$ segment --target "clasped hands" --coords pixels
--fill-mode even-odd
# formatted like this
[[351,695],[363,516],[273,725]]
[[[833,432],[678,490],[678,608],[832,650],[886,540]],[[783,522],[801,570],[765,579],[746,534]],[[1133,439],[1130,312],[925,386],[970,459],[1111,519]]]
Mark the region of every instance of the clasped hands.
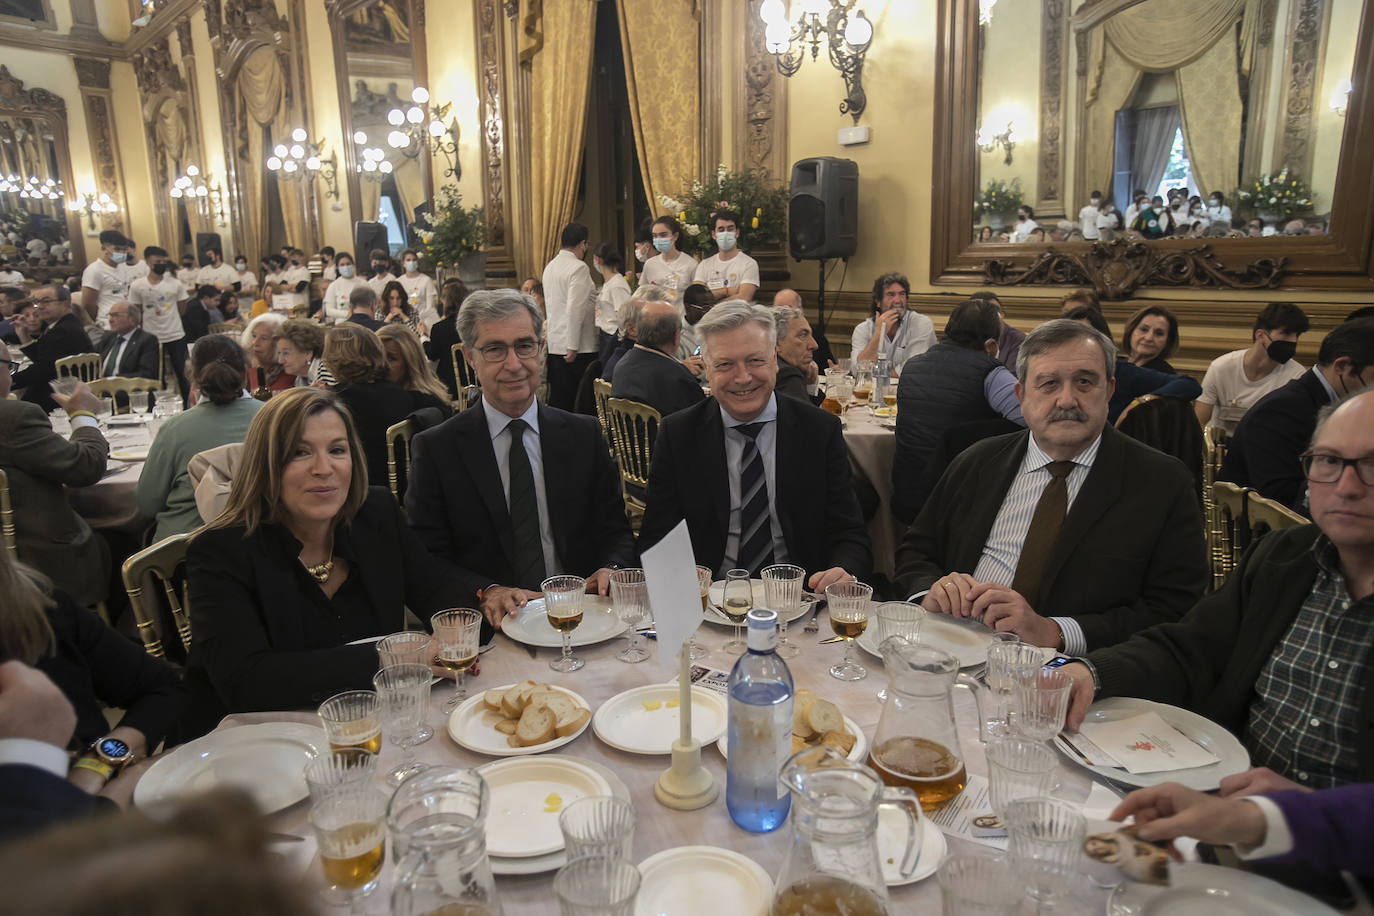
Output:
[[1053,648],[1059,645],[1062,633],[1055,622],[1036,613],[1022,595],[1009,587],[977,580],[971,574],[955,572],[947,574],[934,582],[922,601],[922,607],[928,612],[968,618],[977,618],[990,627],[998,631],[1015,633],[1024,643]]

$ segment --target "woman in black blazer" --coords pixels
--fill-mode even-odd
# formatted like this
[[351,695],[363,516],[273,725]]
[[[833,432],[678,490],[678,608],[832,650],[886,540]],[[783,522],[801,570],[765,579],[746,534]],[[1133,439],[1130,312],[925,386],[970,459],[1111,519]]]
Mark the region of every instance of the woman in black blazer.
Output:
[[430,335],[424,346],[426,356],[437,363],[436,374],[452,394],[452,400],[458,400],[461,386],[456,376],[452,353],[452,346],[461,342],[456,327],[457,313],[470,291],[459,279],[451,278],[445,281],[440,292],[440,297],[443,308],[443,317],[429,330]]
[[306,387],[277,395],[255,416],[245,439],[243,460],[223,513],[189,543],[187,558],[193,640],[187,674],[196,702],[194,730],[210,727],[225,712],[311,707],[343,689],[368,688],[379,664],[374,644],[349,645],[350,641],[402,630],[407,606],[426,622],[435,611],[465,603],[452,569],[431,556],[403,520],[399,508],[385,488],[369,486],[360,441],[348,412],[335,393]]

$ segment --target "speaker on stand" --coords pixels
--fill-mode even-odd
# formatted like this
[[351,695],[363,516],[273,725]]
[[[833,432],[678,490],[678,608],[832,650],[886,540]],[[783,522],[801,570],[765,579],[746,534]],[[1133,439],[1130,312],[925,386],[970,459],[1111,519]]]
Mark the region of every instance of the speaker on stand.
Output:
[[196,232],[195,237],[195,254],[198,266],[205,266],[209,264],[209,260],[205,253],[206,249],[213,248],[219,250],[222,259],[224,255],[220,233],[208,232]]
[[789,187],[788,233],[790,255],[795,260],[817,260],[819,264],[818,295],[818,328],[825,333],[825,260],[836,258],[847,261],[857,250],[858,167],[855,161],[833,157],[814,157],[800,160],[792,166]]
[[380,222],[359,221],[355,223],[354,236],[354,251],[355,263],[366,264],[371,250],[378,249],[389,251],[387,228]]

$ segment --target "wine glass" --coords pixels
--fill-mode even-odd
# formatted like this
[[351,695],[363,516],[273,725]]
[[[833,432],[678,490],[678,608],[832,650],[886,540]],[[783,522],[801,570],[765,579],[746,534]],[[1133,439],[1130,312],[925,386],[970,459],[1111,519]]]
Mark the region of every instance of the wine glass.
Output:
[[[377,643],[380,668],[403,664],[417,664],[429,667],[437,653],[437,645],[430,634],[419,631],[402,631],[386,636]],[[432,727],[422,719],[420,731],[416,734],[414,742],[417,745],[429,740],[434,734]]]
[[317,713],[324,727],[331,751],[337,752],[347,748],[361,748],[374,755],[380,753],[382,745],[382,733],[379,698],[375,692],[363,690],[350,690],[331,696],[319,706]]
[[734,638],[723,645],[722,650],[733,655],[742,655],[748,646],[741,637],[740,625],[744,622],[753,605],[752,588],[749,570],[736,568],[727,571],[722,596],[721,611],[734,625]]
[[397,786],[407,777],[426,768],[415,759],[415,750],[428,706],[433,675],[428,665],[416,664],[400,664],[382,668],[373,678],[374,687],[379,698],[383,723],[392,744],[401,747],[403,754],[402,761],[386,773],[385,778],[390,785]]
[[[713,578],[712,571],[704,566],[697,566],[696,570],[703,611],[705,615],[709,602],[709,593]],[[695,641],[695,632],[689,636],[688,645],[688,651],[689,659],[694,661],[704,658],[709,654],[709,650]]]
[[477,661],[482,617],[479,611],[467,608],[441,610],[430,619],[434,634],[435,652],[431,665],[456,672],[456,689],[441,708],[444,714],[451,715],[466,696],[465,672]]
[[867,676],[868,670],[854,660],[853,640],[864,632],[867,625],[872,587],[856,581],[833,583],[825,589],[831,626],[835,634],[845,640],[845,652],[841,663],[829,668],[832,678],[848,681],[857,681]]
[[786,564],[778,564],[763,568],[759,574],[764,584],[766,606],[776,611],[778,615],[778,640],[775,651],[778,656],[786,659],[795,658],[800,652],[800,648],[788,641],[787,634],[788,621],[796,614],[800,607],[805,570],[798,566]]
[[649,614],[649,602],[647,584],[643,570],[635,568],[613,570],[610,575],[610,587],[614,609],[619,618],[629,624],[629,645],[615,657],[623,662],[636,663],[646,660],[650,654],[643,646],[643,638],[635,629]]
[[584,611],[583,605],[587,581],[582,577],[563,575],[547,578],[542,585],[546,615],[550,625],[560,632],[562,639],[562,655],[550,663],[551,668],[562,673],[568,673],[583,668],[585,661],[571,654],[571,632],[581,624]]
[[351,913],[362,913],[362,899],[376,889],[385,855],[385,837],[384,820],[386,797],[374,789],[369,779],[338,787],[312,804],[308,819],[315,830],[322,869],[331,891],[346,900]]

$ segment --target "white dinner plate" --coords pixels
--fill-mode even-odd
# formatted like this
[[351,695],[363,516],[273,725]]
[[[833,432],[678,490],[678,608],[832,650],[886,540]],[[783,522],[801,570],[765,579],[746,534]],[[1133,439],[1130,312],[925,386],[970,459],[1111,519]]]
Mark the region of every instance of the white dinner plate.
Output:
[[1109,898],[1106,911],[1109,916],[1336,916],[1337,911],[1318,900],[1260,875],[1234,868],[1198,863],[1172,863],[1170,869],[1171,886],[1167,887],[1127,881],[1117,886]]
[[765,916],[772,902],[773,883],[767,872],[753,860],[737,852],[712,846],[683,846],[662,851],[640,862],[641,883],[635,904],[635,916],[698,916],[711,913],[733,916]]
[[[584,616],[581,623],[571,634],[571,645],[575,647],[597,644],[620,636],[630,626],[615,614],[610,598],[596,595],[585,595],[583,601]],[[499,631],[515,641],[537,647],[560,648],[562,644],[561,633],[548,622],[543,599],[539,598],[531,601],[514,616],[505,618]]]
[[106,420],[107,424],[112,427],[136,427],[145,424],[150,417],[146,414],[123,414],[111,416]]
[[[598,708],[592,719],[592,726],[597,736],[608,745],[627,752],[654,755],[671,753],[672,743],[679,738],[679,685],[671,683],[644,686],[626,691],[609,699]],[[692,736],[704,746],[719,739],[727,726],[727,707],[725,697],[700,687],[692,687]]]
[[155,814],[157,808],[186,796],[198,794],[215,787],[228,786],[244,790],[251,794],[263,814],[272,814],[308,796],[304,773],[305,765],[329,747],[322,727],[293,722],[274,722],[239,726],[215,731],[178,747],[152,765],[135,785],[134,800],[136,805]]
[[[980,621],[972,618],[961,618],[935,613],[927,613],[920,623],[919,640],[921,644],[942,650],[956,658],[961,669],[986,663],[988,646],[992,643],[992,630]],[[868,654],[880,658],[876,620],[870,615],[870,626],[855,640],[856,644]]]
[[[711,585],[708,591],[708,603],[704,615],[705,621],[717,625],[732,627],[736,625],[719,610],[723,598],[724,580],[718,580]],[[787,620],[788,624],[807,615],[818,596],[803,591],[799,607]],[[766,607],[765,599],[764,584],[762,579],[750,579],[755,606]],[[741,627],[746,625],[741,623]]]
[[1250,769],[1250,759],[1248,753],[1236,737],[1221,726],[1191,711],[1139,698],[1107,698],[1093,703],[1086,712],[1085,722],[1109,722],[1153,711],[1165,721],[1218,758],[1218,762],[1199,767],[1151,773],[1132,774],[1124,768],[1089,765],[1057,735],[1053,742],[1070,761],[1114,782],[1136,787],[1145,787],[1170,782],[1177,782],[1195,790],[1207,792],[1217,790],[1221,778]]
[[150,448],[149,444],[142,446],[132,446],[111,450],[109,456],[120,461],[143,461],[147,459]]
[[[564,737],[557,737],[545,743],[523,747],[512,747],[507,740],[509,736],[495,729],[496,723],[507,717],[486,708],[483,702],[484,690],[479,690],[456,708],[449,718],[448,733],[456,743],[468,750],[489,756],[512,757],[536,754],[561,747],[575,740],[588,727],[586,722],[576,731]],[[590,711],[590,706],[581,695],[557,685],[550,685],[553,689],[570,697],[581,707]],[[507,689],[516,685],[508,684],[494,689]]]
[[[846,728],[856,739],[853,747],[847,756],[850,761],[863,762],[868,748],[868,742],[862,729],[851,719],[847,716],[842,716]],[[728,760],[728,721],[727,730],[723,732],[716,745],[722,756]]]
[[611,794],[609,782],[592,768],[577,760],[561,756],[556,759],[529,757],[494,762],[478,768],[490,792],[490,807],[486,822],[487,854],[507,858],[535,857],[561,851],[564,843],[559,824],[559,815],[566,806],[585,797]]
[[947,854],[948,848],[944,834],[929,817],[921,817],[920,828],[922,832],[920,850],[915,869],[909,877],[903,878],[900,873],[907,835],[907,818],[905,814],[885,805],[879,809],[877,840],[881,867],[885,883],[889,887],[909,884],[921,881],[935,873]]

